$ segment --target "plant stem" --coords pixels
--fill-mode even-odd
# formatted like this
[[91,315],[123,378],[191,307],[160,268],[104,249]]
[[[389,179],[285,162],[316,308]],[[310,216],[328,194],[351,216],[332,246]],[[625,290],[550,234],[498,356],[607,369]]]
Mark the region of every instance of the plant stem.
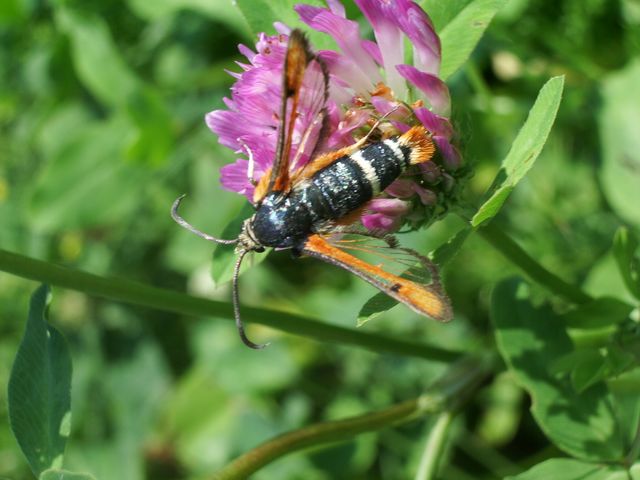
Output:
[[[233,316],[232,306],[228,303],[210,300],[155,287],[124,279],[104,277],[38,260],[0,249],[0,270],[26,278],[121,302],[187,315],[202,316],[215,316],[231,320]],[[462,354],[442,348],[371,333],[366,333],[325,323],[297,315],[265,309],[247,307],[243,309],[249,322],[265,325],[294,334],[320,341],[340,343],[357,346],[376,352],[418,357],[439,362],[449,362],[461,358]]]
[[446,410],[440,414],[428,437],[424,452],[414,480],[429,480],[435,477],[450,425],[454,415],[451,410]]
[[625,459],[625,464],[629,469],[633,465],[640,454],[640,421],[637,427],[636,434],[632,443],[630,450]]
[[420,406],[424,403],[429,404],[429,398],[418,397],[379,411],[342,420],[313,424],[303,428],[283,434],[270,440],[239,457],[212,477],[216,480],[226,480],[245,479],[265,465],[285,455],[304,448],[316,445],[327,444],[348,440],[361,433],[373,431],[405,421],[421,414],[433,413],[428,409]]
[[237,458],[212,477],[215,480],[234,480],[245,479],[267,464],[285,455],[304,448],[348,440],[361,433],[373,431],[409,421],[429,414],[441,412],[449,409],[452,403],[456,404],[476,390],[493,366],[493,357],[484,359],[468,358],[452,366],[429,391],[417,398],[394,405],[385,409],[342,420],[317,423],[277,436]]
[[578,287],[566,282],[542,266],[519,246],[517,243],[491,222],[482,226],[477,230],[480,235],[510,261],[519,268],[532,280],[556,294],[574,303],[586,303],[593,299]]
[[491,91],[480,72],[475,62],[469,61],[464,68],[464,72],[475,93],[482,102],[484,108],[488,110],[488,113],[493,113],[492,99],[492,95]]

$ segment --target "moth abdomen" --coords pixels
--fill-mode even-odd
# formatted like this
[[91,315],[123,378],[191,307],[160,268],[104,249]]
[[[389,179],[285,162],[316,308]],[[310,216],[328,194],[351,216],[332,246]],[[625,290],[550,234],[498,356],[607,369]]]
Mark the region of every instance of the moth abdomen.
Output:
[[252,223],[256,238],[262,245],[284,248],[291,247],[322,228],[328,222],[342,221],[362,209],[368,202],[377,196],[400,176],[409,166],[430,160],[434,152],[433,142],[425,128],[421,126],[410,129],[405,134],[370,144],[360,149],[350,151],[346,149],[319,157],[312,162],[322,163],[322,167],[314,170],[294,187],[288,195],[283,196],[277,192],[267,195],[257,210]]
[[435,150],[432,140],[424,127],[420,126],[411,129],[405,134],[368,145],[362,148],[339,157],[312,175],[302,188],[309,189],[306,195],[316,201],[312,203],[323,205],[322,211],[316,211],[309,205],[313,215],[321,219],[338,219],[356,210],[378,195],[392,183],[411,165],[425,162],[431,159]]

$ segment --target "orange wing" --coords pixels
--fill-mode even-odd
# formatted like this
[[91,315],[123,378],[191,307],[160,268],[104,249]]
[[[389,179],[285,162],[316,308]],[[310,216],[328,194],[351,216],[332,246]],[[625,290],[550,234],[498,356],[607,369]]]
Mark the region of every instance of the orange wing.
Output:
[[[299,115],[299,107],[303,107],[306,117],[301,119],[303,123],[302,133],[293,162],[295,167],[303,154],[310,136],[315,133],[318,137],[314,147],[318,146],[326,128],[325,104],[328,97],[328,74],[325,66],[310,49],[307,39],[300,30],[295,29],[290,34],[283,71],[283,92],[279,116],[280,120],[278,140],[275,159],[271,171],[266,173],[257,186],[254,200],[258,202],[268,193],[275,191],[288,191],[292,183],[289,175],[294,131]],[[308,89],[310,94],[301,99],[302,89]],[[307,152],[310,157],[312,153]]]
[[[426,284],[404,278],[388,272],[380,267],[372,265],[354,256],[331,244],[319,235],[311,235],[303,246],[302,253],[309,256],[318,258],[327,262],[345,269],[363,279],[391,297],[406,305],[416,312],[442,322],[450,321],[453,317],[452,309],[448,298],[436,281]],[[404,252],[412,252],[407,249],[398,249]]]

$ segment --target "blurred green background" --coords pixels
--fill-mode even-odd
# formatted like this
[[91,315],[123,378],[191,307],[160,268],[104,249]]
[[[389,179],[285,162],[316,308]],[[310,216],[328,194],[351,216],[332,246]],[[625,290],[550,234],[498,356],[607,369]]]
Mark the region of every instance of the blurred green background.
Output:
[[[226,301],[231,298],[228,283],[215,287],[210,277],[212,246],[176,226],[169,217],[169,206],[180,193],[189,192],[182,214],[205,232],[218,233],[239,213],[245,198],[220,189],[218,168],[235,158],[204,125],[203,114],[221,106],[233,80],[223,69],[238,70],[238,42],[252,46],[256,39],[229,0],[58,0],[1,0],[0,5],[0,248],[99,274],[117,276]],[[211,473],[234,457],[278,433],[320,420],[354,415],[417,396],[444,370],[441,364],[311,341],[257,326],[249,329],[255,341],[272,341],[270,348],[256,353],[241,345],[230,319],[186,317],[113,303],[55,287],[50,318],[69,340],[73,359],[73,429],[65,461],[67,468],[92,472],[98,479],[197,478]],[[614,231],[622,224],[640,229],[640,0],[511,0],[495,19],[467,65],[449,80],[460,149],[477,171],[467,187],[467,201],[478,205],[542,85],[550,76],[566,74],[565,93],[552,134],[534,169],[516,190],[496,222],[528,252],[553,272],[593,293],[626,296],[609,252]],[[449,465],[440,472],[443,479],[492,478],[518,472],[557,453],[529,414],[529,400],[506,373],[493,377],[454,423]],[[493,348],[487,308],[492,285],[517,270],[480,238],[473,235],[443,273],[457,315],[453,324],[436,325],[400,306],[366,325],[365,330],[416,339],[454,349]],[[375,291],[349,274],[312,260],[293,261],[287,253],[275,253],[241,277],[241,299],[244,304],[277,308],[351,328],[362,305]],[[432,421],[424,420],[322,450],[293,454],[263,469],[256,479],[398,479],[412,476]],[[0,273],[0,385],[6,385],[35,282]],[[25,479],[31,475],[8,426],[5,387],[0,390],[0,478]],[[463,223],[452,216],[426,230],[401,237],[402,243],[426,253],[450,237]],[[439,28],[449,20],[437,0],[421,2]]]

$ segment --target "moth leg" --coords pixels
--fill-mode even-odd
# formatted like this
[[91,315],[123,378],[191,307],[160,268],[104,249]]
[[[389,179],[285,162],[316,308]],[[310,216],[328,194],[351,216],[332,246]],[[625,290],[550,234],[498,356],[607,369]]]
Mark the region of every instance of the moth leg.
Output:
[[248,157],[248,164],[247,173],[248,181],[255,187],[259,182],[255,180],[254,175],[255,163],[253,154],[251,150],[245,143],[241,143],[242,147],[246,150]]
[[383,121],[393,113],[399,109],[403,105],[399,104],[401,105],[397,105],[388,112],[381,116],[374,124],[370,130],[366,135],[355,143],[353,147],[357,150],[358,149],[365,145],[369,138],[378,128]]
[[399,248],[399,242],[395,236],[389,233],[379,230],[368,230],[361,226],[355,226],[351,225],[337,229],[338,233],[358,235],[369,237],[381,240],[385,242],[389,247],[394,248]]
[[360,226],[349,226],[334,230],[334,233],[358,235],[378,239],[385,242],[389,248],[402,251],[415,258],[430,274],[432,286],[442,292],[444,292],[441,281],[438,266],[427,256],[423,255],[412,249],[400,246],[396,236],[379,230],[368,230]]

